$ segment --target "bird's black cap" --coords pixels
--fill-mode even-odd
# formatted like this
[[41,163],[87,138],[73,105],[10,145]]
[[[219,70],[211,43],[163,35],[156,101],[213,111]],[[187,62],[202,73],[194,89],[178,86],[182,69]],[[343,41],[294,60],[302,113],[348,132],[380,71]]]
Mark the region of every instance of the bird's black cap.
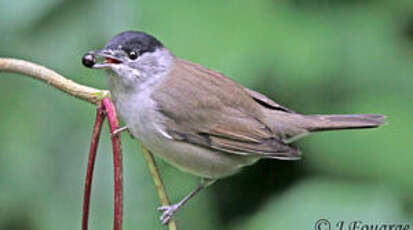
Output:
[[114,36],[106,45],[105,49],[117,49],[121,48],[123,50],[127,53],[134,51],[140,54],[147,52],[152,52],[159,48],[163,47],[162,43],[154,37],[143,32],[135,31],[125,31]]

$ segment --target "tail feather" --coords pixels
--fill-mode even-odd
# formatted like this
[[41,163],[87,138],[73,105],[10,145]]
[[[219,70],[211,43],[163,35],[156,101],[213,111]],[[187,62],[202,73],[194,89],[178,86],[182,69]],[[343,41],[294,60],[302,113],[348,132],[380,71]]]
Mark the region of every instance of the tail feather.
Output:
[[334,130],[351,129],[374,128],[386,124],[384,115],[376,114],[349,114],[327,115],[305,115],[297,113],[291,113],[273,110],[266,110],[266,121],[269,127],[283,140],[288,143],[292,142],[312,132]]
[[386,124],[384,115],[376,114],[350,114],[346,115],[306,115],[305,117],[308,122],[304,122],[305,126],[304,128],[310,131],[321,131],[330,130],[349,129],[372,128],[380,126]]

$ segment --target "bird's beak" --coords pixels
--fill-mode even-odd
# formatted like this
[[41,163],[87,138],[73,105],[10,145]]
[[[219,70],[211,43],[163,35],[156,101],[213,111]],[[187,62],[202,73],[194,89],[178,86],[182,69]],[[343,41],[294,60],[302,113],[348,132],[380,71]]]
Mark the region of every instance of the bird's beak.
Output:
[[108,49],[104,49],[100,50],[94,50],[89,52],[89,54],[91,54],[97,57],[98,58],[104,58],[104,61],[99,63],[100,62],[98,62],[92,66],[92,68],[99,69],[107,68],[111,68],[118,64],[122,63],[123,61],[121,54],[121,52],[119,51]]

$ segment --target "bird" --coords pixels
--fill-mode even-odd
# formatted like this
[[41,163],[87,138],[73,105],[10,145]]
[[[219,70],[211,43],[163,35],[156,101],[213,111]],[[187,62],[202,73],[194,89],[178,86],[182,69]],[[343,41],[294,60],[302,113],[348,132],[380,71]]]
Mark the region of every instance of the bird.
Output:
[[126,31],[118,34],[108,41],[103,49],[89,51],[82,59],[83,64],[89,68],[105,70],[109,90],[116,110],[126,126],[115,131],[114,136],[126,130],[136,139],[157,156],[181,170],[202,178],[200,184],[179,202],[158,208],[162,213],[160,219],[163,224],[167,224],[179,209],[197,193],[217,180],[238,173],[243,167],[253,164],[261,159],[296,160],[301,158],[301,151],[290,143],[313,132],[333,130],[367,128],[374,128],[385,124],[385,116],[380,114],[363,114],[323,115],[317,114],[307,115],[301,114],[281,105],[262,94],[239,84],[223,74],[200,65],[177,57],[155,37],[140,31]]

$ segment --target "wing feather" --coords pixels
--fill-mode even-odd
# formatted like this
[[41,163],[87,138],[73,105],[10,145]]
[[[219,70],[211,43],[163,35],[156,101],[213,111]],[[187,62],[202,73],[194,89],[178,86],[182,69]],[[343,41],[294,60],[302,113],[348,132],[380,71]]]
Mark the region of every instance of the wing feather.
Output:
[[276,158],[281,159],[297,159],[300,155],[298,150],[282,141],[265,125],[263,115],[260,106],[252,97],[258,97],[262,100],[266,100],[274,106],[280,106],[256,91],[247,90],[230,79],[221,74],[198,65],[181,59],[176,59],[176,65],[180,68],[173,68],[168,79],[161,83],[151,96],[157,103],[159,111],[165,115],[164,125],[168,134],[176,140],[186,142],[230,154]]

